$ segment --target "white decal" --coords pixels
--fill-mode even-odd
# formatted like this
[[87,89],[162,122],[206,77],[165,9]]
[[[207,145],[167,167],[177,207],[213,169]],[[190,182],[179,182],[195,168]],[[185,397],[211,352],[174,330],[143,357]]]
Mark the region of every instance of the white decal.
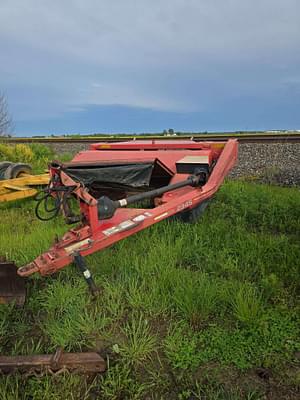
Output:
[[107,236],[109,236],[113,234],[118,232],[118,228],[114,226],[115,227],[112,227],[108,229],[103,231],[103,235],[104,234]]
[[[131,220],[127,220],[122,222],[118,225],[107,229],[103,231],[102,231],[104,235],[109,236],[127,229],[135,227],[139,223],[143,221],[148,217],[152,216],[152,214],[148,212],[143,213],[145,214],[141,214],[136,216]],[[169,213],[166,213],[161,216],[156,218],[160,218],[166,214],[166,215]]]
[[127,220],[123,222],[118,225],[118,228],[121,230],[127,229],[128,228],[136,224],[134,222],[130,220]]
[[135,217],[131,220],[135,222],[140,222],[146,219],[146,216],[144,215],[139,215]]
[[85,278],[85,279],[89,279],[91,276],[91,274],[89,270],[88,269],[84,271],[83,274]]
[[178,206],[176,210],[176,212],[179,212],[188,207],[192,205],[192,200],[189,200],[179,205]]

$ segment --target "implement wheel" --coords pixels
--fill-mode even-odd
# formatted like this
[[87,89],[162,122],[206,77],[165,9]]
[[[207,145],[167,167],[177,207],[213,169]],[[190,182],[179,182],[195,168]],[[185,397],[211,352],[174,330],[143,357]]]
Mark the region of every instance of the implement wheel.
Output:
[[4,177],[6,169],[13,163],[8,161],[2,161],[4,162],[0,162],[0,180],[2,180],[7,179]]
[[19,177],[24,174],[28,174],[27,175],[32,173],[32,168],[29,164],[17,163],[13,163],[9,166],[8,166],[4,173],[4,179],[13,179]]

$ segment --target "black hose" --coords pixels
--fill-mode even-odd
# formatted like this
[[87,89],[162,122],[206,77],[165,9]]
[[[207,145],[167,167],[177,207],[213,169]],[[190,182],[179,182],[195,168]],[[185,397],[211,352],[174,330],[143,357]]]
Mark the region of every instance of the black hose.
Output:
[[[66,187],[64,186],[58,186],[50,187],[48,186],[47,188],[37,194],[35,198],[37,202],[35,209],[35,214],[38,219],[42,221],[49,221],[53,219],[58,215],[61,208],[66,209],[67,205],[66,203],[70,193],[74,190],[75,186]],[[52,215],[46,217],[41,214],[41,208],[42,204],[45,212]],[[49,206],[50,197],[53,201],[54,198],[54,203],[53,207]],[[52,196],[52,192],[56,192],[56,197]],[[45,193],[42,195],[40,194]]]
[[[58,204],[57,202],[55,206],[50,212],[46,207],[46,206],[48,199],[50,196],[52,197],[50,192],[47,193],[45,193],[43,197],[38,198],[37,203],[35,209],[35,214],[38,219],[42,221],[47,221],[51,220],[57,216],[60,210],[60,200]],[[42,216],[40,209],[40,208],[42,204],[44,205],[44,209],[48,214],[51,213],[51,215],[47,217]]]
[[[45,212],[51,213],[55,211],[57,209],[59,201],[59,198],[57,197],[54,198],[54,197],[50,195],[51,196],[45,196],[44,201],[44,208]],[[51,208],[51,203],[49,207],[50,200],[52,200],[52,204],[54,201],[54,206],[53,204]]]

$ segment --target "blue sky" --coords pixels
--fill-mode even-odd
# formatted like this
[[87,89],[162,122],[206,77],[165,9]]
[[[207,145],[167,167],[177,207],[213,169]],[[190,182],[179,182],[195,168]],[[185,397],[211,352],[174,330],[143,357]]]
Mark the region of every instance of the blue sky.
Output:
[[170,128],[187,131],[278,129],[300,129],[300,1],[295,0],[73,0],[0,0],[0,88],[7,96],[17,135],[110,132],[157,132]]

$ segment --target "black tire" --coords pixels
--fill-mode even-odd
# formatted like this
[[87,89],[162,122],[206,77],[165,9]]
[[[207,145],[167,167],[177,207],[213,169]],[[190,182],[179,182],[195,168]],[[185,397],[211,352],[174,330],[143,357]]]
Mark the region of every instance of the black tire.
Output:
[[210,201],[210,199],[204,201],[194,208],[190,210],[184,211],[179,214],[178,217],[182,222],[187,223],[196,223],[199,218],[201,217],[204,212]]
[[13,162],[6,161],[2,161],[4,162],[0,162],[0,180],[4,180],[5,179],[4,175],[6,170],[12,163]]
[[4,179],[12,179],[16,178],[22,174],[31,174],[32,172],[32,168],[29,164],[17,163],[13,163],[7,168],[4,174]]

